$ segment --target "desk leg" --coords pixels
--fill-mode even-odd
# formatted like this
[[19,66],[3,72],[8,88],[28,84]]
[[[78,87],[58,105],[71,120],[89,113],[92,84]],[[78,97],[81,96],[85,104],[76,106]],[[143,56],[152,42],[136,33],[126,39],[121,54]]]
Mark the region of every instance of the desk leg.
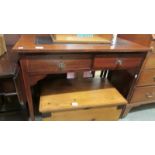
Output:
[[129,105],[128,104],[124,110],[123,115],[122,113],[122,118],[126,117],[131,110],[132,108],[133,107]]
[[22,73],[24,84],[25,91],[26,97],[28,104],[29,112],[31,120],[34,121],[35,119],[34,112],[33,103],[31,90],[31,86],[29,80],[29,75],[23,70],[25,70],[24,66],[24,62],[23,65],[21,62]]

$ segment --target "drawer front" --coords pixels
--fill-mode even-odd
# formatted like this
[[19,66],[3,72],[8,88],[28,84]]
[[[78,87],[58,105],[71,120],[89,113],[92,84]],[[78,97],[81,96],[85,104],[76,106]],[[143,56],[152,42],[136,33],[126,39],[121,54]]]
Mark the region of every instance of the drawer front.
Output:
[[89,70],[91,66],[91,56],[89,55],[53,55],[47,56],[33,57],[29,59],[27,59],[27,63],[28,71],[32,73],[33,72],[63,72],[68,71],[85,70]]
[[155,101],[155,86],[150,86],[146,87],[137,87],[134,92],[134,94],[132,98],[131,103],[142,102],[146,102]]
[[144,68],[148,69],[149,68],[155,68],[155,53],[153,53],[148,56],[150,57],[148,57]]
[[43,120],[46,121],[51,121],[49,120],[54,121],[89,121],[93,120],[100,121],[98,120],[103,121],[103,120],[107,121],[114,120],[118,120],[121,114],[122,111],[123,110],[116,107],[101,107],[99,108],[84,109],[78,110],[67,111],[59,112],[53,112],[51,116],[51,117],[44,118]]
[[136,85],[140,86],[155,85],[155,69],[147,69],[149,70],[145,70],[142,72],[138,81],[138,84]]
[[99,55],[95,57],[94,64],[94,68],[97,69],[117,69],[115,68],[121,69],[128,68],[130,69],[138,67],[141,65],[143,59],[140,55],[139,57],[137,56],[128,56],[120,57],[115,55],[107,56]]

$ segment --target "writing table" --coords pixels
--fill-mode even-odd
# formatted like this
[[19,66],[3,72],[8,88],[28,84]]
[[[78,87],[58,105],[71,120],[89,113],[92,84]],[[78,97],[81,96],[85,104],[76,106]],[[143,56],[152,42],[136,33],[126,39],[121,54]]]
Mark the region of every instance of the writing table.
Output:
[[130,102],[131,95],[134,88],[134,85],[137,78],[144,59],[147,53],[150,49],[147,47],[125,40],[118,38],[115,45],[107,44],[57,44],[59,43],[36,45],[35,40],[37,35],[22,35],[18,41],[13,48],[14,52],[19,53],[19,60],[24,82],[25,89],[31,120],[35,120],[35,115],[34,115],[32,95],[31,91],[31,87],[35,85],[38,81],[44,78],[49,74],[57,74],[71,72],[88,71],[105,70],[109,70],[108,78],[113,85],[119,90],[126,99]]

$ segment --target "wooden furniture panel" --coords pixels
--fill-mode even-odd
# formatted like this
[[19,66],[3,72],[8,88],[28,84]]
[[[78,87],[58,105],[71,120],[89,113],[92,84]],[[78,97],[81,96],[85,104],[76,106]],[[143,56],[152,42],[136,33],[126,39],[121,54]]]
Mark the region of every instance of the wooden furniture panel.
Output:
[[[114,46],[111,44],[53,44],[45,45],[47,44],[41,45],[42,49],[37,49],[36,46],[37,46],[35,43],[36,35],[22,35],[18,42],[16,44],[13,48],[15,52],[23,54],[23,53],[28,54],[33,53],[34,54],[43,53],[41,54],[53,53],[57,54],[58,53],[62,53],[62,52],[66,54],[69,53],[80,53],[80,52],[84,53],[88,53],[93,52],[91,53],[96,53],[101,52],[99,53],[110,52],[108,53],[113,52],[119,53],[121,52],[125,53],[130,52],[130,53],[141,52],[146,52],[151,49],[150,48],[145,46],[143,46],[133,42],[127,40],[121,39],[118,38],[115,46]],[[22,47],[24,48],[21,48]]]
[[132,98],[131,103],[142,102],[147,102],[145,103],[152,101],[154,101],[155,99],[155,86],[149,86],[147,87],[137,87],[134,92],[134,94]]
[[119,34],[118,36],[121,38],[132,41],[133,42],[140,44],[145,46],[150,47],[151,42],[152,38],[151,34]]
[[115,69],[117,68],[128,69],[126,68],[130,69],[134,68],[139,67],[141,63],[143,58],[141,56],[135,55],[136,56],[132,55],[126,55],[121,57],[118,55],[110,55],[106,56],[102,55],[98,55],[98,57],[97,55],[94,61],[94,68],[97,69]]
[[[126,109],[123,115],[126,116],[131,109],[137,106],[139,106],[143,104],[154,103],[155,99],[155,60],[154,45],[155,45],[153,40],[151,44],[151,35],[136,35],[136,38],[135,35],[130,35],[131,38],[134,37],[134,39],[138,38],[140,39],[135,42],[142,44],[146,44],[147,46],[151,45],[150,47],[151,51],[150,49],[145,60],[144,61],[142,69],[141,67],[140,75],[138,78],[136,85],[135,83],[135,88],[133,92],[132,93],[132,97],[131,102],[132,104],[127,105]],[[128,38],[130,36],[125,36]]]
[[[48,82],[44,84],[42,89],[40,101],[40,112],[56,111],[61,110],[65,110],[77,108],[84,108],[97,106],[101,106],[108,105],[108,106],[115,105],[121,105],[125,103],[126,103],[126,101],[122,96],[115,88],[111,88],[112,86],[108,83],[101,79],[100,79],[92,78],[94,79],[90,79],[70,80],[65,79],[63,80],[56,80]],[[74,101],[78,103],[78,107],[73,107],[72,104]]]
[[149,57],[148,57],[144,68],[147,69],[151,68],[155,68],[155,53],[150,53]]
[[155,85],[155,69],[149,69],[142,71],[142,72],[138,81],[137,86],[144,86],[151,85]]
[[[113,120],[118,119],[121,113],[121,110],[123,105],[127,104],[127,102],[118,91],[114,88],[107,82],[101,79],[95,78],[96,79],[74,80],[55,80],[52,82],[47,82],[46,86],[44,83],[43,88],[41,94],[40,101],[40,105],[39,109],[41,113],[52,113],[52,120],[105,120],[107,117],[107,120]],[[116,108],[120,106],[121,106],[121,108]]]
[[109,69],[107,68],[112,69],[116,68],[117,64],[117,58],[115,57],[105,57],[101,55],[99,56],[98,56],[95,58],[93,68],[96,69]]
[[122,110],[120,107],[120,109],[116,107],[101,107],[97,108],[83,109],[77,110],[65,111],[57,112],[53,112],[51,115],[51,117],[46,117],[42,119],[45,121],[107,121],[118,120],[121,114]]
[[57,72],[75,71],[78,70],[89,70],[91,67],[92,60],[90,55],[85,55],[86,54],[82,55],[51,55],[43,56],[33,57],[33,56],[28,59],[27,60],[27,64],[28,72],[32,73],[35,72],[43,73],[48,72],[52,73]]

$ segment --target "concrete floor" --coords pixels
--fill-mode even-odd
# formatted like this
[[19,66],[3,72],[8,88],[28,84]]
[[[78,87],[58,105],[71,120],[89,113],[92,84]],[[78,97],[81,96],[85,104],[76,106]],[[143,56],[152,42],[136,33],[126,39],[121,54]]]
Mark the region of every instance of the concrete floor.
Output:
[[119,121],[155,121],[155,104],[148,104],[150,105],[145,105],[135,108],[124,118]]

